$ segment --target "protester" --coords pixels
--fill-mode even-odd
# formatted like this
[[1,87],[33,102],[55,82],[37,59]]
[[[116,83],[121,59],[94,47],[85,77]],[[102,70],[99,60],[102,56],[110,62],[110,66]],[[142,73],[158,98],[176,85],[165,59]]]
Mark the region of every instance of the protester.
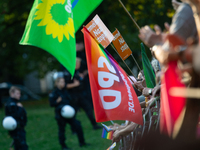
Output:
[[59,142],[62,148],[62,150],[69,150],[69,149],[65,143],[65,127],[68,122],[71,126],[73,126],[77,134],[79,142],[79,144],[81,147],[87,145],[85,142],[82,127],[80,121],[77,120],[76,121],[75,116],[71,118],[64,118],[61,114],[61,109],[66,105],[71,105],[72,100],[69,94],[66,89],[65,85],[65,81],[64,78],[58,77],[55,82],[56,88],[51,94],[50,92],[49,99],[50,105],[51,107],[55,107],[55,118],[57,122],[58,126],[58,132]]
[[26,134],[25,129],[24,129],[27,123],[27,118],[26,111],[22,104],[19,102],[21,95],[21,91],[18,87],[12,86],[9,91],[10,97],[5,106],[5,115],[7,116],[11,116],[15,119],[17,123],[17,127],[15,130],[11,131],[9,131],[9,135],[13,138],[14,142],[14,146],[15,150],[28,150],[28,146],[26,143]]
[[137,124],[133,122],[129,122],[126,126],[121,126],[117,127],[113,135],[113,137],[112,141],[115,142],[119,142],[120,140],[123,136],[127,136],[129,134],[134,131],[134,130],[137,126]]
[[[149,46],[152,47],[152,53],[159,61],[163,66],[167,66],[168,62],[180,60],[184,65],[180,70],[183,72],[187,71],[191,76],[191,80],[187,85],[191,87],[196,87],[194,88],[200,87],[199,82],[200,84],[199,77],[191,65],[188,64],[188,62],[192,62],[190,55],[187,55],[191,52],[187,50],[188,42],[192,45],[198,43],[198,38],[197,29],[199,28],[199,24],[194,24],[198,22],[198,9],[195,8],[199,6],[195,2],[196,6],[192,5],[194,13],[195,21],[194,19],[192,10],[190,6],[186,0],[182,0],[183,3],[179,6],[173,18],[172,23],[169,30],[169,34],[173,35],[178,39],[174,41],[169,41],[169,39],[164,40],[168,35],[163,33],[156,34],[147,26],[141,29],[139,37],[143,41]],[[196,126],[197,126],[199,114],[200,106],[197,100],[189,98],[188,97],[186,105],[186,110],[183,122],[178,134],[176,138],[180,138],[186,141],[191,141],[195,139]],[[172,47],[172,42],[176,43],[178,40],[182,42],[181,46],[177,47]],[[192,37],[192,42],[190,41]],[[168,82],[170,81],[165,81]]]
[[177,8],[182,4],[176,0],[172,0],[172,5],[175,10],[179,9]]
[[[160,63],[165,64],[169,61],[174,60],[176,60],[180,58],[181,51],[185,50],[184,46],[183,48],[175,52],[169,49],[173,49],[170,46],[168,41],[165,42],[166,34],[167,33],[161,33],[160,29],[158,34],[157,34],[151,30],[149,26],[144,26],[146,27],[141,28],[140,32],[139,37],[144,43],[150,47],[154,47],[152,49],[154,56],[158,59]],[[185,43],[189,37],[193,37],[195,39],[195,43],[198,39],[197,35],[197,31],[193,14],[192,10],[189,4],[184,0],[178,8],[175,15],[173,16],[172,23],[169,29],[169,34],[174,34],[181,38]]]
[[200,9],[200,1],[198,0],[184,0],[188,3],[189,3],[193,11],[194,16],[197,28],[199,36],[200,36],[200,24],[199,26],[200,20],[200,13],[199,15]]
[[[200,52],[200,48],[199,44],[194,45],[193,39],[192,41],[191,39],[189,43],[188,41],[189,47],[190,48],[188,48],[186,53],[185,53],[187,56],[187,61],[191,62],[193,66],[195,71],[200,75],[200,69],[199,65],[200,61],[199,63],[200,58],[199,60]],[[197,28],[198,34],[200,37],[200,13],[199,15],[200,9],[200,1],[196,0],[188,0],[187,2],[189,3],[193,11],[194,16]]]
[[[138,81],[135,80],[133,84],[135,88],[142,92],[142,95],[140,96],[138,96],[138,100],[139,100],[141,107],[143,111],[143,113],[145,113],[145,109],[144,108],[149,105],[154,101],[156,96],[160,96],[160,87],[161,89],[160,82],[160,78],[157,78],[157,83],[159,84],[153,88],[147,88],[146,85],[145,78],[143,70],[141,70],[138,74]],[[116,123],[112,126],[110,126],[110,127],[114,132],[112,140],[114,142],[119,142],[122,137],[125,137],[135,130],[137,128],[138,124],[129,121],[127,124],[123,125],[116,124]],[[157,75],[158,74],[159,76],[161,69],[159,63],[156,59],[153,59],[151,63],[155,74]],[[149,98],[148,99],[148,102],[145,101],[145,97]]]

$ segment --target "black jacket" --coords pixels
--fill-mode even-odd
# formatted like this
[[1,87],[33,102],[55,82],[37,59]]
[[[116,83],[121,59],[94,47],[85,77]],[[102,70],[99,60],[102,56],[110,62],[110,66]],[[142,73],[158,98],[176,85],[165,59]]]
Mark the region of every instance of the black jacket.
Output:
[[[53,91],[53,92],[49,94],[49,99],[50,105],[51,107],[55,107],[56,118],[58,119],[60,116],[61,118],[61,116],[60,112],[62,107],[65,105],[70,105],[71,99],[71,98],[67,90],[65,89],[67,88],[65,88],[61,90],[57,88]],[[57,102],[58,97],[61,97],[62,98],[61,102],[57,103],[56,100]]]
[[23,107],[17,106],[17,104],[18,100],[13,98],[9,98],[9,99],[6,104],[5,107],[5,115],[7,116],[11,116],[16,120],[17,124],[17,128],[24,128],[26,126],[27,122],[27,118],[26,111]]

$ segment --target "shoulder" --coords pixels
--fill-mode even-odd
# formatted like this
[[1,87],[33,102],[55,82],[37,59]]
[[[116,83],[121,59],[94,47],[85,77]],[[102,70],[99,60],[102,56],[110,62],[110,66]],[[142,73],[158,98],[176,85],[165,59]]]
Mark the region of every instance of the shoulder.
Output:
[[64,76],[71,76],[70,72],[68,70],[64,70],[63,72]]
[[17,106],[17,104],[10,99],[9,99],[7,103],[6,102],[6,106]]
[[55,93],[54,92],[50,92],[52,93],[49,93],[49,98],[50,98],[54,97]]
[[56,96],[58,93],[59,92],[57,88],[55,89],[50,93],[49,94],[50,99],[51,98]]
[[189,4],[185,3],[182,3],[177,10],[175,15],[174,18],[180,17],[183,18],[188,18],[192,16],[193,16],[193,12],[192,9]]
[[179,12],[180,11],[192,11],[192,10],[191,6],[187,3],[182,3],[179,7],[177,11]]
[[170,33],[172,34],[176,34],[180,36],[186,41],[188,37],[195,36],[197,31],[196,30],[196,26],[191,7],[189,5],[185,3],[184,3],[180,5],[176,13],[173,18],[172,23],[170,27]]

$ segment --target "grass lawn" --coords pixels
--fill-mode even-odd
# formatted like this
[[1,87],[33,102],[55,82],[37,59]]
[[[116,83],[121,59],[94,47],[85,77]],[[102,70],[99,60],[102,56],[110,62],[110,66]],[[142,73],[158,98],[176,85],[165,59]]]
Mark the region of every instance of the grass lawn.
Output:
[[[27,137],[27,142],[29,146],[29,150],[60,150],[61,148],[58,142],[58,133],[57,135],[58,130],[57,126],[56,121],[54,118],[54,109],[49,106],[48,100],[44,98],[45,99],[43,99],[39,101],[31,101],[23,102],[24,107],[26,108],[28,119],[28,123],[26,127]],[[92,126],[89,121],[84,111],[80,111],[77,116],[77,119],[82,122],[81,123],[84,131],[84,135],[87,143],[90,143],[91,145],[87,147],[81,148],[79,146],[77,136],[71,134],[70,126],[68,124],[66,127],[66,133],[65,133],[67,138],[66,143],[68,146],[74,150],[105,150],[113,143],[109,140],[101,138],[102,130],[93,130]],[[1,125],[0,128],[0,150],[9,150],[9,145],[11,144],[12,140],[9,136],[6,130]],[[3,118],[5,114],[4,109],[0,109],[0,116],[1,124]],[[112,123],[108,122],[104,124],[110,125]]]

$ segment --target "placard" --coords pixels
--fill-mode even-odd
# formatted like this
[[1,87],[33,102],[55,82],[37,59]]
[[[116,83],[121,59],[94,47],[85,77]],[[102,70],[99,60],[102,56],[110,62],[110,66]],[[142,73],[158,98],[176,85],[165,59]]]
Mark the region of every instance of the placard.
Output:
[[111,43],[114,38],[113,34],[111,33],[99,17],[97,14],[85,27],[87,28],[90,33],[98,42],[99,43],[105,48]]
[[118,30],[117,29],[113,32],[114,40],[112,42],[119,54],[122,58],[124,60],[128,58],[132,53],[132,52],[123,38]]

